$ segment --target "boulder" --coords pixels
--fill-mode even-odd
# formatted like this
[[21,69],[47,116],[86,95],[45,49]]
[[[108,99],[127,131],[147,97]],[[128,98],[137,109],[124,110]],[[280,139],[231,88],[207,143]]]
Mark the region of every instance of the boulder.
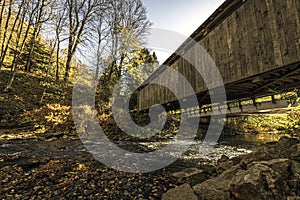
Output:
[[230,199],[231,194],[230,193],[228,185],[231,178],[235,176],[241,168],[239,165],[237,165],[225,171],[217,177],[209,179],[201,183],[194,186],[193,189],[196,194],[202,199],[212,200],[217,199],[221,200],[224,199]]
[[293,161],[291,165],[292,176],[289,179],[289,186],[292,191],[299,197],[299,200],[300,200],[300,162],[294,161]]
[[257,149],[255,152],[232,159],[227,160],[226,156],[219,160],[216,169],[218,176],[205,180],[194,185],[193,188],[194,192],[202,199],[267,199],[297,199],[300,195],[300,146],[299,139],[284,137],[278,142],[265,145]]
[[289,186],[289,179],[292,175],[291,168],[292,161],[288,159],[275,159],[267,161],[261,161],[253,162],[249,164],[241,163],[226,170],[218,176],[198,184],[193,187],[194,192],[202,199],[229,199],[234,198],[243,200],[244,199],[285,199],[289,196],[297,195]]
[[255,151],[251,153],[240,157],[246,164],[248,164],[255,161],[263,161],[282,158],[296,159],[300,159],[300,148],[299,139],[286,137],[282,137],[277,143],[273,143],[257,148],[256,151]]
[[187,200],[198,200],[197,196],[194,193],[190,185],[188,184],[184,184],[175,188],[171,189],[162,195],[162,200],[173,200],[177,199]]
[[189,169],[185,169],[182,171],[173,173],[173,175],[174,177],[183,178],[191,177],[192,176],[203,172],[204,171],[196,168],[187,168]]
[[247,166],[248,170],[240,170],[228,183],[229,189],[233,195],[237,198],[242,200],[245,199],[283,199],[287,195],[283,192],[289,190],[287,182],[289,175],[289,168],[291,161],[287,159],[276,159],[274,160],[268,161],[254,162]]

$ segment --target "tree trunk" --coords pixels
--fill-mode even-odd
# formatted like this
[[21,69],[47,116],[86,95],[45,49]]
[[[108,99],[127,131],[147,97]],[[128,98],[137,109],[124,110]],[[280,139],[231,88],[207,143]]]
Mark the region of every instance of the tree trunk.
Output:
[[[51,55],[50,58],[47,68],[46,75],[44,81],[45,83],[49,83],[48,82],[48,78],[49,72],[51,65]],[[42,103],[46,94],[47,88],[47,84],[46,85],[44,89],[39,102]]]
[[[0,64],[0,68],[2,67],[4,60],[4,59],[6,56],[7,50],[8,52],[9,45],[13,35],[14,30],[15,32],[15,27],[16,27],[18,20],[19,22],[19,17],[22,10],[23,5],[25,0],[23,0],[19,6],[18,12],[14,21],[11,32],[7,41],[6,45],[3,45],[2,43],[1,55]],[[8,29],[8,24],[7,27]],[[21,23],[20,21],[19,23]]]
[[36,41],[40,31],[41,27],[41,22],[44,10],[45,4],[45,0],[38,0],[36,8],[38,9],[38,13],[36,19],[34,28],[34,32],[33,32],[30,44],[30,49],[25,68],[25,72],[26,71],[30,72],[32,64],[31,61],[33,54],[35,46]]
[[[4,29],[4,34],[1,47],[0,58],[0,69],[2,68],[3,62],[6,55],[6,53],[5,49],[6,49],[5,45],[8,31],[9,24],[10,18],[11,20],[12,8],[12,0],[10,0],[9,3],[9,5],[8,12]],[[15,23],[17,19],[16,17],[15,21]],[[11,34],[13,31],[12,29],[12,31]],[[8,41],[7,44],[8,46]]]
[[114,60],[111,65],[107,79],[107,83],[111,83],[112,75],[114,71],[116,64],[116,60]]
[[[16,72],[17,72],[18,68],[17,69],[18,63],[20,58],[23,53],[23,50],[25,46],[26,40],[29,35],[30,28],[30,24],[28,24],[26,28],[26,29],[25,33],[23,37],[23,41],[18,40],[16,50],[15,52],[13,61],[11,67],[11,74],[10,79],[6,87],[5,91],[7,91],[10,89],[11,89],[15,76]],[[27,10],[25,9],[22,11],[24,12],[22,16],[21,25],[18,29],[19,31],[17,37],[20,38],[22,38],[19,36],[21,36],[23,29],[25,19],[24,15],[25,17]],[[19,47],[20,48],[19,52],[17,52],[17,48]],[[30,16],[30,20],[32,18],[33,14],[31,14]],[[19,45],[20,43],[20,47]]]
[[6,6],[5,3],[7,1],[3,1],[2,5],[1,6],[0,19],[0,35],[2,34],[1,30],[2,31],[1,27],[2,28],[3,12],[4,14],[5,6]]
[[35,36],[32,36],[33,39],[31,41],[31,45],[28,57],[26,63],[25,67],[25,71],[30,72],[31,68],[31,60],[33,53],[35,45]]
[[68,54],[66,65],[65,73],[64,78],[64,82],[67,82],[69,78],[69,75],[71,67],[72,54],[70,54],[69,56]]
[[100,60],[98,57],[97,63],[95,76],[95,80],[98,80],[99,73],[100,67]]
[[60,46],[60,42],[58,38],[58,40],[56,52],[56,74],[55,72],[56,81],[59,82],[59,56]]
[[7,91],[11,90],[13,82],[15,78],[15,75],[17,70],[17,66],[15,66],[13,70],[12,68],[12,72],[8,83],[5,89],[4,88],[4,92],[9,92]]
[[123,65],[122,67],[125,57],[125,56],[126,55],[122,54],[120,61],[119,67],[117,73],[118,77],[116,78],[120,79],[122,75],[122,71]]
[[[1,6],[0,20],[0,39],[2,36],[2,25],[3,15],[5,8],[5,2],[7,1],[3,0],[2,7]],[[0,58],[2,53],[3,52],[0,52]],[[0,73],[1,71],[1,64],[0,66]]]

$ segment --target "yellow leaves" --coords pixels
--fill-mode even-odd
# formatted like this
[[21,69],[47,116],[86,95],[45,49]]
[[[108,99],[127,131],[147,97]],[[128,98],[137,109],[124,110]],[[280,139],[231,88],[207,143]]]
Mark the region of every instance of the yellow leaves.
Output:
[[47,104],[47,107],[52,110],[56,111],[61,110],[69,110],[70,108],[70,106],[64,106],[60,104]]
[[34,133],[41,134],[45,133],[47,130],[45,126],[43,125],[36,125],[33,127],[37,130],[34,131]]
[[51,122],[55,125],[61,124],[67,121],[68,117],[70,114],[70,106],[65,106],[58,104],[47,104],[46,106],[50,111],[50,113],[44,118],[49,122]]
[[35,130],[34,132],[38,134],[42,134],[47,132],[50,130],[60,131],[60,132],[65,130],[65,128],[69,128],[68,125],[70,124],[71,120],[71,108],[70,106],[66,106],[59,104],[54,104],[56,103],[52,104],[47,104],[33,111],[28,111],[24,113],[24,115],[29,116],[33,119],[35,119],[36,126],[35,124],[34,128]]
[[78,164],[76,168],[77,171],[78,169],[78,171],[86,169],[86,166],[83,164]]
[[110,117],[110,115],[105,113],[103,113],[98,116],[98,117],[100,121],[107,121]]

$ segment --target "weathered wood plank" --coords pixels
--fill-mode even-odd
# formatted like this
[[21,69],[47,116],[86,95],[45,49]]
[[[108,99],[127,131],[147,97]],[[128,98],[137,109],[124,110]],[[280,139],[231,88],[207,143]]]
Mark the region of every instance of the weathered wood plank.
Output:
[[294,10],[295,6],[295,2],[289,1],[280,1],[280,5],[282,8],[281,12],[282,18],[284,22],[284,26],[286,43],[289,44],[287,47],[288,52],[287,53],[285,65],[295,62],[298,60],[296,45],[299,35],[299,30],[296,29],[297,25],[297,23],[296,19],[298,18],[296,14],[296,10]]
[[287,50],[287,45],[285,40],[285,36],[283,28],[283,22],[280,15],[276,14],[281,11],[280,10],[279,8],[275,8],[273,2],[275,1],[271,0],[266,0],[266,5],[268,10],[269,16],[270,25],[271,31],[271,36],[273,39],[273,45],[275,57],[276,62],[277,66],[282,66],[284,61],[283,56],[287,53],[285,53]]
[[[259,44],[259,38],[257,21],[256,17],[252,17],[248,17],[248,23],[247,21],[248,26],[248,30],[247,31],[249,36],[248,39],[250,59],[250,61],[249,65],[251,66],[252,70],[252,74],[256,74],[259,73],[259,58],[261,61],[260,63],[262,63],[261,54],[260,56],[259,53],[260,49]],[[262,11],[259,9],[257,8],[259,7],[256,2],[248,2],[250,3],[249,8],[250,15],[254,15],[255,16],[255,12],[259,12],[261,16],[261,13]]]
[[299,61],[300,59],[300,1],[296,0],[293,0],[293,1],[295,5],[296,6],[292,6],[293,8],[292,12],[295,12],[296,27],[295,28],[297,31],[298,37],[296,37],[296,44],[295,44],[296,46],[298,58]]

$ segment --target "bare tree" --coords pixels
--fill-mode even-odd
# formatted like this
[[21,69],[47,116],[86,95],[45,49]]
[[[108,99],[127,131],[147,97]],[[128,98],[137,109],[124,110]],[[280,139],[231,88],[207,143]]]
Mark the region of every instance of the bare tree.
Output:
[[65,68],[65,72],[64,81],[68,80],[71,67],[71,63],[72,59],[75,54],[79,44],[81,44],[83,41],[84,34],[90,29],[90,25],[94,17],[97,13],[97,11],[103,9],[103,7],[105,3],[105,1],[97,0],[67,0],[68,23],[69,32],[68,35],[68,51],[66,64]]
[[31,22],[33,30],[33,33],[31,37],[29,50],[29,54],[27,58],[27,63],[26,61],[25,70],[30,72],[32,63],[31,62],[33,54],[37,39],[40,34],[43,24],[47,21],[48,21],[52,13],[51,12],[47,12],[47,8],[52,2],[53,1],[45,0],[36,0],[31,2],[36,5],[35,8],[35,10],[34,17]]
[[[66,23],[67,19],[66,12],[65,6],[66,8],[66,1],[55,0],[52,4],[51,11],[51,16],[49,22],[46,22],[49,24],[47,32],[48,35],[50,30],[52,31],[52,34],[50,34],[51,45],[51,52],[54,51],[51,55],[55,53],[56,60],[55,69],[55,73],[56,81],[59,81],[60,60],[60,53],[61,43],[67,39],[62,37],[64,33],[65,35],[66,29]],[[53,46],[54,49],[52,49]]]
[[[0,38],[2,35],[2,23],[4,18],[4,14],[6,6],[6,2],[7,1],[3,0],[3,2],[1,2],[1,6],[0,17]],[[1,71],[1,67],[0,69]]]
[[[10,42],[13,36],[13,34],[18,23],[19,21],[20,23],[19,17],[21,13],[25,0],[23,0],[20,2],[15,2],[12,0],[10,0],[9,3],[8,8],[8,12],[6,17],[6,21],[4,29],[4,34],[1,47],[0,56],[0,69],[1,69],[5,58],[7,54],[9,48]],[[11,22],[13,24],[10,26]],[[13,13],[15,12],[16,14]],[[15,5],[15,9],[14,7]]]
[[[3,30],[4,28],[3,36],[1,44],[0,55],[0,70],[1,70],[5,56],[6,52],[5,51],[5,46],[9,44],[6,43],[7,37],[7,35],[9,31],[9,24],[11,20],[12,10],[13,2],[14,1],[10,0],[7,6],[8,6],[7,11],[4,15],[6,18],[4,24],[5,24]],[[6,10],[5,0],[3,3],[3,7],[2,8],[4,13]],[[1,20],[2,22],[2,18],[1,16]],[[1,26],[1,30],[2,32],[2,28]],[[3,18],[4,20],[4,17]]]
[[56,58],[56,72],[55,77],[56,75],[56,81],[59,81],[59,59],[60,45],[63,40],[60,37],[63,31],[63,27],[64,27],[66,21],[65,14],[66,13],[64,7],[62,7],[62,9],[60,13],[57,17],[58,17],[57,20],[55,32],[57,41]]
[[11,72],[9,80],[7,85],[4,91],[8,91],[12,86],[18,67],[17,66],[20,60],[20,58],[23,53],[24,48],[27,40],[28,40],[29,34],[31,27],[31,23],[29,23],[25,24],[25,20],[26,21],[30,22],[34,15],[34,12],[28,12],[28,10],[35,10],[35,8],[30,2],[26,1],[26,3],[24,0],[24,4],[20,12],[22,12],[21,19],[20,17],[19,22],[18,31],[16,37],[16,41],[14,49],[14,57],[11,66]]
[[110,82],[114,73],[117,79],[121,77],[124,60],[125,60],[128,53],[136,49],[142,45],[145,40],[145,37],[151,25],[147,18],[146,14],[146,10],[141,0],[125,0],[123,1],[112,1],[112,5],[111,9],[110,14],[107,18],[107,23],[110,27],[110,35],[111,43],[110,41],[111,57],[111,62],[110,67],[107,78],[107,81]]
[[109,42],[109,38],[108,38],[110,34],[109,31],[109,26],[105,23],[105,17],[109,14],[104,11],[100,11],[96,16],[92,25],[92,29],[90,33],[90,38],[94,39],[90,41],[90,45],[95,46],[96,53],[95,66],[96,66],[95,79],[99,79],[98,78],[100,72],[100,68],[104,65],[104,57],[105,47]]

